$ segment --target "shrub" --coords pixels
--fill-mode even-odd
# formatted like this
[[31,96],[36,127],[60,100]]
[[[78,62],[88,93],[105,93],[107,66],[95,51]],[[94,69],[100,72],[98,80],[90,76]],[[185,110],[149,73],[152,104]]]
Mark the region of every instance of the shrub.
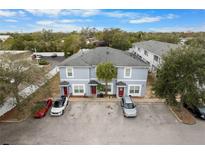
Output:
[[40,60],[39,63],[39,65],[48,65],[50,63],[48,61],[44,60]]

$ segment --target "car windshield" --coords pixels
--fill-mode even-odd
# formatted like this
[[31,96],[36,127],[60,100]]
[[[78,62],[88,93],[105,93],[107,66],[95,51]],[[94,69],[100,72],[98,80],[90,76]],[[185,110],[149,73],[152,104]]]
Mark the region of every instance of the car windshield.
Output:
[[132,103],[125,103],[124,106],[126,109],[131,109],[135,108],[135,105]]
[[200,112],[205,113],[205,106],[201,107],[199,107]]
[[63,106],[63,102],[60,100],[56,101],[55,101],[53,105],[53,107],[57,107],[55,108],[62,107]]

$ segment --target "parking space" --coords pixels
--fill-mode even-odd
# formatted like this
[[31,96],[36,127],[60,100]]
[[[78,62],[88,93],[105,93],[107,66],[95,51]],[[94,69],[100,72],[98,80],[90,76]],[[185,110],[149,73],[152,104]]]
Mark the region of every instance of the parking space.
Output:
[[73,102],[66,110],[63,116],[59,117],[51,117],[48,115],[42,119],[35,119],[31,118],[21,123],[9,123],[11,124],[0,123],[0,144],[6,143],[11,144],[205,144],[205,133],[203,133],[205,128],[205,121],[200,121],[195,125],[190,126],[179,123],[164,104],[160,103],[151,104],[145,103],[141,103],[137,105],[139,112],[138,117],[134,118],[124,118],[119,102]]

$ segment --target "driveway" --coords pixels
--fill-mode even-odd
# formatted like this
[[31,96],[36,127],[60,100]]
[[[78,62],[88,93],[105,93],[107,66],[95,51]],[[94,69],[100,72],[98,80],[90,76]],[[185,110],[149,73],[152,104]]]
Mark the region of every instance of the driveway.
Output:
[[139,109],[139,117],[128,119],[123,117],[119,103],[115,102],[104,103],[92,102],[74,102],[66,111],[64,115],[60,117],[51,117],[48,115],[42,119],[34,119],[30,118],[22,123],[0,123],[0,144],[8,143],[9,144],[205,144],[205,121],[198,120],[196,125],[187,125],[179,123],[164,104],[160,103],[152,104],[141,103],[137,105]]

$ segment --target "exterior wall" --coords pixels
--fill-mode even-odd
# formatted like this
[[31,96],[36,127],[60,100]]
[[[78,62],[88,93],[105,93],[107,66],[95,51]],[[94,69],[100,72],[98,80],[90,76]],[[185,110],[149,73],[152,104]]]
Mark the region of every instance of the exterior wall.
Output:
[[145,69],[136,68],[132,68],[131,78],[124,78],[124,67],[120,67],[119,69],[118,67],[118,72],[117,81],[121,81],[125,83],[127,84],[125,85],[127,85],[125,89],[126,95],[128,95],[128,89],[129,85],[134,84],[139,85],[137,84],[141,85],[141,91],[140,96],[144,96],[146,92],[146,85],[148,73],[148,69],[144,68]]
[[91,78],[95,79],[96,77],[96,67],[92,67],[91,69],[90,67],[90,78],[93,79]]
[[[130,50],[129,48],[129,52],[132,53],[139,55],[142,59],[143,60],[147,62],[149,62],[150,66],[150,71],[153,71],[154,68],[152,67],[155,66],[157,68],[161,62],[161,58],[160,56],[153,53],[147,50],[145,50],[148,52],[148,56],[144,54],[144,50],[145,51],[143,48],[138,48],[137,46],[133,46]],[[154,57],[155,55],[158,56],[159,59],[158,62],[154,60]]]
[[[117,70],[117,79],[113,79],[112,82],[110,82],[112,85],[112,93],[113,95],[118,94],[118,88],[115,84],[119,81],[121,81],[127,84],[126,85],[124,91],[125,95],[128,95],[128,87],[133,84],[142,86],[141,87],[141,91],[139,96],[144,96],[146,92],[146,86],[148,71],[148,69],[144,68],[139,68],[133,67],[131,72],[131,77],[129,78],[125,78],[124,75],[124,68],[126,67],[118,67]],[[84,84],[85,88],[85,95],[87,96],[91,96],[91,92],[90,85],[88,84],[90,80],[95,80],[99,82],[99,83],[103,83],[102,81],[98,81],[96,77],[96,71],[95,67],[90,68],[88,67],[73,67],[73,76],[72,78],[68,78],[66,74],[66,67],[60,67],[60,77],[61,81],[67,81],[70,83],[69,92],[73,92],[73,88],[72,90],[74,84]],[[61,94],[63,94],[63,88],[61,88]]]
[[125,78],[124,75],[124,68],[126,67],[118,67],[117,75],[117,79],[119,80],[123,80],[121,81],[126,80],[146,80],[147,78],[147,69],[140,68],[136,68],[132,67],[132,69],[131,78]]
[[[85,86],[85,95],[90,95],[90,90],[88,86],[89,86],[88,83],[90,80],[90,72],[88,67],[73,67],[73,77],[69,78],[67,76],[66,67],[61,67],[59,68],[60,72],[60,80],[63,81],[68,81],[70,83],[69,92],[72,93],[73,93],[73,85],[76,84],[84,84]],[[63,94],[63,90],[61,90],[61,94]]]
[[70,82],[70,80],[85,79],[90,79],[90,72],[88,67],[73,67],[73,77],[71,78],[68,78],[66,72],[66,67],[60,67],[60,76],[61,80],[63,80],[67,81],[69,79]]

